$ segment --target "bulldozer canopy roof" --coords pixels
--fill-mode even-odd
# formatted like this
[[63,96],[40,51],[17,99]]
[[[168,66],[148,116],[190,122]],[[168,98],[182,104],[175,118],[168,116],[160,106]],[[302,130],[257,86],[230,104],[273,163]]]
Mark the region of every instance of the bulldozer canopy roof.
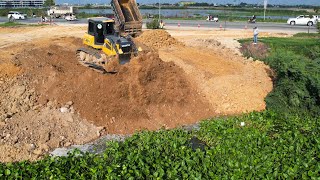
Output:
[[88,21],[92,21],[107,22],[114,22],[114,20],[109,18],[103,17],[94,17],[92,18],[88,18]]

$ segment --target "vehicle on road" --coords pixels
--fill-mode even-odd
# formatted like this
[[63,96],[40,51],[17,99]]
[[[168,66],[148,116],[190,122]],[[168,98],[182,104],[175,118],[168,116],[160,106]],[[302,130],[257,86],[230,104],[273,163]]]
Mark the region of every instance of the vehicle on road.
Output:
[[67,14],[66,13],[65,20],[70,21],[76,21],[77,19],[75,15],[76,14]]
[[9,11],[8,15],[8,19],[19,20],[26,19],[26,14],[21,14],[20,12],[14,11]]
[[256,23],[256,16],[254,14],[250,19],[249,17],[248,23]]
[[208,15],[206,21],[218,22],[219,20],[218,15]]
[[315,16],[303,15],[301,15],[295,18],[290,18],[287,20],[287,24],[294,25],[303,25],[312,26],[317,23],[317,17]]
[[64,18],[69,14],[75,14],[75,10],[76,11],[74,7],[72,6],[54,6],[50,8],[47,12],[48,16],[51,16],[53,18]]

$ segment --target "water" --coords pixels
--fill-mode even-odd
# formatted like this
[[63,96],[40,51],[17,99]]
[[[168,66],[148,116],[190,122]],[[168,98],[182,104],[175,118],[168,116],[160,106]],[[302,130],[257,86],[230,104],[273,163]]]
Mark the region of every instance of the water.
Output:
[[[189,17],[200,16],[205,17],[209,14],[214,15],[218,15],[216,14],[222,15],[226,13],[229,16],[236,16],[231,14],[244,14],[239,16],[240,17],[250,18],[252,16],[246,16],[247,12],[243,11],[234,11],[214,10],[193,9],[161,9],[161,13],[162,17],[170,18],[171,17]],[[78,11],[79,13],[83,12],[89,14],[99,14],[103,15],[108,14],[113,14],[113,11],[110,9],[79,9]],[[140,11],[143,16],[151,15],[155,15],[159,14],[159,10],[157,9],[141,9]],[[287,19],[292,17],[290,16],[266,16],[266,19],[270,18],[271,19]],[[257,16],[257,18],[263,18],[263,16]]]
[[[218,14],[224,14],[224,11],[222,10],[212,10],[192,9],[161,9],[161,15],[164,17],[188,17],[196,15],[202,16],[206,16],[209,14],[213,14],[211,15]],[[82,12],[90,14],[113,14],[113,11],[110,9],[79,9],[78,12],[80,13]],[[158,9],[141,9],[140,11],[143,16],[145,16],[149,14],[154,15],[160,14]],[[226,11],[226,13],[232,13],[242,14],[247,12]]]

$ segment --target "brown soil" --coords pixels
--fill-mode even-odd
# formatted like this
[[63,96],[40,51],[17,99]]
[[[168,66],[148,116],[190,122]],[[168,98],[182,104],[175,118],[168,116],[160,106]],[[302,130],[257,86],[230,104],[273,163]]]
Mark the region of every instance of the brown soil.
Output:
[[44,154],[57,147],[69,146],[73,144],[82,144],[95,139],[99,136],[99,130],[93,125],[81,119],[78,115],[71,113],[62,113],[51,106],[47,106],[43,107],[39,106],[25,113],[20,113],[4,122],[0,122],[0,162],[5,162],[27,160],[37,160]]
[[208,103],[202,98],[187,80],[182,70],[173,63],[166,63],[160,60],[158,56],[152,53],[144,54],[132,59],[130,63],[125,65],[120,68],[117,74],[110,74],[104,75],[82,66],[78,64],[75,54],[75,49],[53,44],[68,43],[81,47],[81,39],[65,38],[61,39],[50,40],[50,42],[37,48],[27,48],[16,56],[15,59],[25,71],[25,76],[30,77],[34,83],[36,90],[40,95],[39,103],[44,104],[48,101],[57,101],[60,105],[69,101],[74,101],[74,107],[81,116],[98,126],[103,126],[107,128],[107,133],[132,133],[137,130],[145,129],[154,130],[164,126],[170,128],[183,124],[193,123],[212,115],[212,109]]
[[245,43],[241,46],[240,50],[242,54],[248,57],[254,57],[258,59],[262,59],[267,57],[268,53],[268,46],[263,43],[259,42],[258,44],[254,44],[250,42],[246,43]]
[[171,46],[176,45],[183,45],[182,43],[178,41],[174,38],[167,32],[163,30],[151,30],[143,32],[144,33],[135,40],[139,42],[154,50],[158,50],[159,48]]
[[[240,46],[238,42],[234,40],[234,34],[229,34],[230,38],[227,36],[223,39],[217,35],[216,32],[201,34],[194,38],[190,37],[190,32],[176,32],[174,31],[170,33],[178,36],[187,46],[183,46],[177,45],[168,47],[164,47],[159,49],[160,58],[165,61],[172,62],[183,68],[187,75],[195,84],[198,90],[202,93],[215,109],[215,114],[228,115],[238,114],[243,112],[260,111],[265,109],[265,104],[264,99],[272,89],[272,80],[270,76],[271,69],[262,62],[249,60],[243,57],[238,49]],[[246,38],[246,33],[240,35]]]
[[[265,108],[264,98],[272,88],[272,83],[268,75],[269,68],[261,62],[254,62],[241,57],[235,37],[247,37],[250,33],[238,35],[232,32],[195,32],[170,32],[174,37],[178,37],[180,41],[175,40],[169,33],[161,30],[144,32],[136,41],[144,46],[144,51],[137,57],[132,59],[130,63],[120,67],[117,74],[100,74],[77,63],[76,54],[76,49],[82,46],[81,37],[86,27],[55,27],[24,28],[19,28],[12,31],[5,29],[0,29],[0,43],[1,52],[0,62],[0,162],[14,161],[27,159],[34,160],[39,158],[48,151],[57,147],[66,146],[85,143],[99,137],[103,133],[119,133],[126,134],[143,129],[155,130],[162,127],[171,128],[181,125],[193,123],[206,118],[223,114],[234,114],[256,110],[261,110]],[[156,52],[147,53],[150,49]]]

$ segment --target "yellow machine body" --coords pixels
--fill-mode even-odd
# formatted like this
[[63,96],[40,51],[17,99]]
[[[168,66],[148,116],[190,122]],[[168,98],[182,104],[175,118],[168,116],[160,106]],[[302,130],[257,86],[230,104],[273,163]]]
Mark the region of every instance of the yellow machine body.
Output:
[[[137,48],[130,36],[124,37],[119,35],[119,33],[115,31],[115,24],[114,20],[107,18],[102,17],[100,18],[97,17],[93,18],[88,18],[88,31],[84,34],[83,39],[83,44],[87,46],[87,48],[79,48],[77,51],[78,58],[80,63],[85,66],[92,68],[97,71],[104,73],[105,72],[115,72],[115,70],[109,70],[109,66],[114,67],[111,62],[112,61],[117,61],[116,63],[120,64],[124,64],[130,61],[131,55],[137,55],[141,48]],[[119,58],[112,58],[116,56]]]

